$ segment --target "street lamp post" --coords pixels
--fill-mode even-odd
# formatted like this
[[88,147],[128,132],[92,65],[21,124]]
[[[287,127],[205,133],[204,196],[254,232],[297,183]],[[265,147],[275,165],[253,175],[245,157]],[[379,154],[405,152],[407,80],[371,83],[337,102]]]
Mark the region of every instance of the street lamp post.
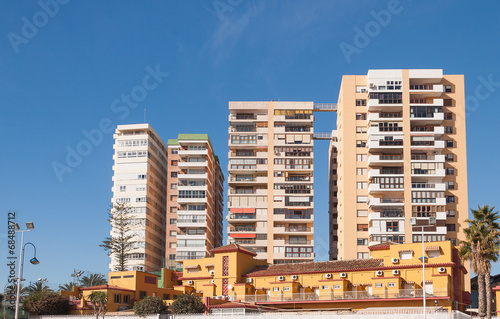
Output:
[[20,259],[18,275],[17,282],[15,310],[15,319],[18,319],[19,313],[20,286],[21,286],[23,266],[24,256],[24,249],[26,245],[31,244],[35,249],[35,253],[34,257],[29,261],[33,264],[37,264],[40,262],[36,258],[36,250],[35,246],[31,243],[27,243],[24,246],[24,232],[31,231],[35,228],[33,222],[27,222],[26,225],[27,229],[23,230],[20,229],[19,224],[14,223],[15,232],[21,232],[21,240]]
[[421,229],[421,233],[422,239],[421,237],[422,247],[422,256],[418,259],[422,259],[422,274],[423,280],[422,284],[423,296],[423,313],[424,319],[426,319],[426,289],[425,268],[425,262],[427,258],[425,256],[424,245],[425,241],[424,232],[424,227],[431,226],[436,223],[436,219],[432,217],[430,217],[428,225],[416,225],[416,218],[411,218],[410,221],[410,225],[412,225],[412,227],[420,227]]

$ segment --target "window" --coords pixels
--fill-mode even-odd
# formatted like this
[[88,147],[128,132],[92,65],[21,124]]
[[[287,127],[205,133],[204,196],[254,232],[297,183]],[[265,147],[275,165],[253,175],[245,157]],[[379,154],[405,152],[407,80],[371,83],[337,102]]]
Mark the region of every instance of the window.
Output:
[[368,200],[367,196],[357,196],[357,203],[366,203]]
[[445,118],[443,119],[448,120],[453,120],[453,113],[447,112],[443,115],[445,115]]
[[452,86],[450,85],[445,85],[445,92],[447,93],[451,93],[452,91]]
[[140,291],[139,294],[139,299],[143,299],[147,296],[147,292],[145,291]]
[[357,113],[356,116],[356,120],[366,120],[366,113]]
[[367,189],[367,182],[357,182],[357,189]]
[[428,256],[428,258],[436,258],[440,257],[440,251],[438,250],[434,251],[429,251],[427,252]]
[[455,210],[447,210],[447,217],[455,217]]
[[407,251],[400,251],[399,254],[401,260],[407,260],[412,259],[413,253],[413,251],[409,250],[405,250]]
[[179,208],[175,207],[170,207],[170,213],[177,213],[177,209]]
[[171,236],[177,236],[177,231],[173,230],[171,230],[169,234]]
[[176,178],[178,175],[178,173],[176,172],[171,172],[171,176],[172,178]]
[[138,175],[138,180],[145,180],[146,179],[146,175],[145,174],[143,175]]
[[368,224],[357,224],[357,231],[368,231]]
[[454,175],[454,168],[446,168],[446,175]]
[[172,243],[169,243],[169,248],[176,248],[177,246],[178,245],[174,242],[170,242]]
[[388,287],[396,287],[396,284],[392,282],[389,282],[388,285]]
[[170,294],[163,294],[163,300],[170,300]]
[[456,225],[454,224],[446,224],[447,230],[449,232],[455,232],[456,230]]
[[366,87],[364,86],[356,86],[356,93],[366,93]]
[[454,154],[445,154],[445,161],[452,162],[454,159]]
[[449,147],[450,148],[454,146],[453,140],[446,140],[446,147]]
[[121,294],[115,294],[114,297],[114,303],[119,303],[117,304],[121,303]]
[[367,168],[357,168],[357,175],[366,175],[367,173]]
[[171,160],[171,166],[178,166],[178,160]]
[[357,241],[357,245],[361,246],[368,245],[368,239],[366,238],[358,238]]
[[172,225],[176,225],[177,223],[177,219],[175,219],[171,218],[170,221],[171,226]]
[[174,254],[169,254],[169,260],[175,260],[176,259],[176,255]]
[[126,186],[120,186],[120,192],[122,192],[126,191]]
[[176,183],[171,183],[170,185],[170,189],[177,189],[178,188],[178,184]]
[[367,217],[368,215],[368,211],[366,210],[357,210],[357,217]]
[[290,287],[283,287],[283,291],[290,291]]
[[367,154],[357,154],[356,156],[356,160],[359,161],[366,161],[367,159]]
[[369,257],[369,256],[368,252],[358,252],[357,255],[357,259],[368,259]]
[[378,288],[382,288],[383,287],[382,283],[375,283],[375,287]]
[[366,99],[356,99],[356,106],[366,106]]
[[123,304],[129,304],[130,302],[130,295],[123,295]]
[[356,143],[356,147],[366,147],[366,141],[364,140],[357,140]]
[[172,150],[171,148],[171,154],[178,154],[178,149],[177,148],[173,148]]
[[387,221],[386,226],[386,231],[389,232],[398,232],[399,230],[399,222],[397,221]]
[[322,285],[322,290],[328,290],[329,288],[329,286],[327,285]]
[[453,134],[453,127],[451,126],[446,126],[445,129],[445,134]]
[[455,185],[454,187],[455,183],[452,181],[450,182],[446,182],[447,188],[448,189],[455,189]]
[[365,133],[367,132],[367,128],[364,126],[359,126],[357,127],[356,128],[356,133]]
[[334,285],[333,288],[336,289],[341,289],[341,285]]
[[279,287],[273,287],[273,290],[274,292],[279,291]]
[[446,203],[455,203],[455,196],[446,196]]

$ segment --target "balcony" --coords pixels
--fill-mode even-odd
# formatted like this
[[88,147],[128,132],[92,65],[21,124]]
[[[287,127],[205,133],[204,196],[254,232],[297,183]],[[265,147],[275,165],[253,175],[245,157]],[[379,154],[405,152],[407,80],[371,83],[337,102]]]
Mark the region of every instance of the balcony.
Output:
[[383,184],[384,185],[371,183],[368,188],[368,190],[370,194],[372,193],[391,192],[400,192],[404,191],[404,188],[402,184],[389,185],[393,187],[387,187],[387,185]]
[[403,155],[370,155],[368,158],[368,165],[373,165],[392,164],[396,164],[400,165],[403,164]]
[[207,225],[206,218],[178,218],[177,221],[177,227],[181,228],[186,227],[207,227]]
[[256,232],[256,231],[255,227],[251,226],[244,226],[246,227],[241,226],[239,227],[234,227],[229,229],[229,232],[234,233],[252,233]]
[[182,174],[178,174],[177,178],[180,180],[183,179],[206,179],[208,178],[208,174],[207,173],[201,174],[194,174],[184,173]]
[[402,149],[403,147],[403,140],[387,140],[381,139],[379,140],[370,140],[368,143],[368,149],[394,149],[394,148],[398,149]]
[[182,156],[186,156],[190,155],[197,156],[208,155],[208,151],[207,149],[203,150],[195,150],[183,149],[179,149],[178,151],[178,155],[182,157]]
[[440,96],[444,91],[445,93],[444,85],[428,84],[420,84],[416,85],[410,85],[409,89],[411,94],[415,93],[415,97],[417,94],[421,94],[425,96],[430,96],[434,97]]
[[445,148],[445,141],[441,140],[435,140],[433,141],[411,141],[411,148],[412,150],[425,149],[441,150]]
[[[412,289],[391,289],[391,290],[382,288],[378,289],[375,288],[371,293],[365,290],[351,291],[344,292],[340,290],[340,291],[303,293],[288,293],[284,292],[280,293],[246,295],[244,296],[237,296],[236,298],[244,302],[257,303],[268,303],[291,302],[289,301],[300,302],[302,301],[307,302],[318,300],[342,301],[353,300],[373,300],[394,299],[402,299],[400,298],[419,300],[423,299],[423,290],[418,288]],[[434,288],[431,294],[428,292],[425,294],[426,298],[431,299],[434,297],[451,297],[448,292],[448,288]]]
[[230,176],[229,181],[230,183],[239,184],[267,184],[268,182],[268,177],[266,176],[258,176],[246,177]]
[[440,135],[445,134],[445,130],[443,126],[427,126],[429,127],[423,126],[412,126],[410,130],[411,130],[411,135],[432,135],[432,134],[436,135]]
[[229,214],[227,219],[231,221],[240,221],[255,220],[256,218],[256,214],[238,213],[236,214]]
[[402,100],[398,99],[392,100],[386,100],[380,99],[370,98],[367,103],[367,110],[371,112],[373,111],[392,110],[401,110],[402,104]]
[[444,183],[412,183],[412,190],[426,190],[445,191],[446,189],[446,184]]
[[399,168],[384,168],[380,169],[370,169],[367,176],[372,177],[398,175],[403,175],[404,173],[403,169]]
[[411,173],[412,175],[412,177],[441,177],[439,178],[445,177],[445,169],[412,169]]
[[378,212],[373,212],[369,214],[369,220],[379,219],[384,218],[389,218],[393,219],[396,218],[400,218],[404,219],[405,215],[403,210],[401,209],[385,209]]
[[404,199],[402,198],[375,198],[371,197],[373,198],[369,198],[369,207],[378,206],[404,206]]
[[178,166],[181,168],[188,168],[186,169],[193,168],[199,168],[203,167],[203,168],[207,167],[207,161],[199,162],[182,162],[182,161],[178,163]]
[[421,162],[419,161],[428,162],[445,162],[445,156],[443,155],[435,155],[417,154],[412,154],[411,156],[411,160]]
[[368,116],[368,121],[402,121],[402,113],[398,112],[394,112],[396,113],[369,113]]
[[435,106],[441,106],[441,108],[444,104],[444,100],[442,99],[432,99],[420,98],[416,98],[414,99],[410,99],[410,105],[416,105]]
[[422,113],[411,113],[410,117],[411,121],[418,121],[419,123],[426,124],[439,123],[443,121],[444,121],[444,113],[442,112],[428,112],[430,113],[424,112],[420,112]]
[[373,127],[369,127],[368,132],[368,136],[375,135],[382,135],[380,134],[387,135],[402,135],[403,133],[403,127],[401,126],[393,127],[395,126],[387,127],[382,127],[377,126]]
[[313,227],[291,227],[279,226],[275,226],[277,227],[273,227],[273,233],[276,234],[287,234],[291,233],[298,234],[309,234],[314,232]]

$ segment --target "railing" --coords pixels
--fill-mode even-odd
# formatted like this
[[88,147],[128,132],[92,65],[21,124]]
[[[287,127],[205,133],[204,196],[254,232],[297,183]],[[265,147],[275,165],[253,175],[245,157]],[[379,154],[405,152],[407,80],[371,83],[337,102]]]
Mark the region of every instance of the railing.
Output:
[[255,126],[251,127],[240,127],[236,126],[231,128],[231,132],[256,132],[256,128]]
[[410,128],[411,132],[432,132],[434,131],[434,127],[412,127]]
[[288,227],[276,226],[276,228],[280,228],[285,231],[288,232],[307,232],[311,231],[311,228],[309,227]]
[[255,228],[253,227],[238,227],[236,228],[232,228],[231,227],[230,232],[255,232]]
[[[237,295],[236,300],[240,300],[246,302],[275,302],[298,301],[331,300],[350,300],[373,299],[388,299],[411,298],[423,298],[423,293],[422,289],[380,289],[380,291],[375,290],[371,293],[365,290],[344,292],[340,291],[336,291],[315,293],[286,293],[272,294],[268,295],[266,294],[246,295],[241,298]],[[425,297],[442,297],[449,296],[448,289],[446,288],[434,288],[432,292],[427,292]]]
[[433,146],[435,145],[435,141],[411,141],[411,146]]
[[180,223],[206,223],[206,219],[201,219],[185,218],[179,218],[177,221],[178,225]]
[[442,112],[420,112],[418,113],[411,113],[410,117],[413,118],[431,118],[435,117],[435,114],[440,113]]
[[412,188],[435,188],[436,184],[426,183],[412,183]]
[[380,127],[379,125],[378,129],[379,127],[379,132],[394,132],[401,131],[404,129],[401,127],[384,127],[386,126]]
[[309,127],[287,126],[285,128],[285,132],[310,132],[311,128]]
[[411,160],[435,160],[435,155],[411,155]]
[[397,217],[404,217],[404,211],[394,211],[387,210],[380,212],[380,216],[385,218],[386,217],[394,218]]
[[380,155],[379,158],[379,160],[403,160],[403,156],[401,155]]
[[387,140],[379,140],[379,146],[401,146],[403,145],[403,141],[401,140],[391,140],[393,141]]
[[311,219],[311,214],[294,214],[286,213],[285,215],[285,219]]
[[433,90],[433,85],[410,85],[410,90]]
[[285,244],[294,245],[311,245],[312,243],[312,241],[310,240],[287,240],[286,239]]
[[251,214],[239,213],[237,214],[231,214],[229,215],[229,219],[243,219],[245,220],[250,219],[254,219],[256,218],[256,214]]
[[402,117],[402,113],[379,113],[379,118],[400,118]]
[[435,169],[412,169],[411,174],[420,175],[425,175],[429,174],[433,175],[437,172],[436,171]]
[[295,114],[293,115],[285,115],[285,119],[303,119],[310,120],[312,116],[311,114]]
[[230,192],[230,194],[256,194],[256,190],[252,189],[231,189]]
[[380,170],[380,174],[402,174],[405,172],[401,169],[392,169],[384,168]]
[[285,177],[285,181],[309,181],[310,179],[310,177],[308,176],[291,176],[289,177]]
[[332,136],[331,132],[316,132],[314,133],[313,134],[313,139],[331,139],[332,137]]
[[231,118],[233,120],[253,120],[257,119],[257,115],[253,114],[235,114],[237,115],[232,115]]
[[400,198],[381,198],[380,201],[382,203],[404,203],[404,199]]
[[254,244],[256,243],[255,239],[237,239],[239,240],[234,240],[230,241],[230,243],[241,244]]

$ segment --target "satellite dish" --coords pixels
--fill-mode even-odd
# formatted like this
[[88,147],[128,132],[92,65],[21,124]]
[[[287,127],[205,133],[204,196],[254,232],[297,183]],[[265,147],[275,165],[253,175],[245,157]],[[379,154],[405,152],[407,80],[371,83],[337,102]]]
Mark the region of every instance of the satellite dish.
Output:
[[230,291],[233,287],[232,284],[228,284],[228,288]]
[[409,222],[411,226],[412,225],[416,225],[417,221],[417,219],[415,218],[410,218]]

